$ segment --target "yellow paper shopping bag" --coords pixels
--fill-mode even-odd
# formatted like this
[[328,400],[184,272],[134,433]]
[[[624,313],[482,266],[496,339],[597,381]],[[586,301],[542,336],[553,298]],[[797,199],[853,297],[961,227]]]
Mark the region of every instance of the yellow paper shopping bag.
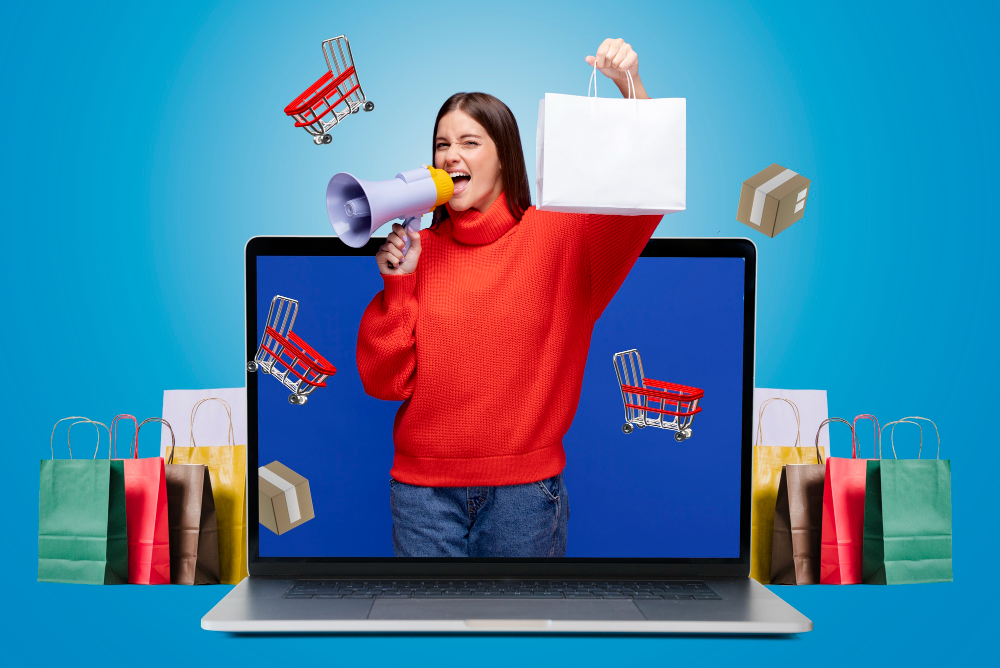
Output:
[[[199,464],[207,466],[210,475],[216,510],[221,580],[222,584],[236,584],[248,575],[247,564],[246,445],[234,445],[231,408],[226,401],[216,398],[199,400],[191,409],[190,447],[178,446],[174,449],[173,464]],[[195,418],[200,406],[207,401],[219,402],[225,407],[226,415],[229,424],[227,445],[197,446],[194,433]]]
[[[798,407],[792,401],[782,398],[770,398],[761,403],[758,419],[758,425],[753,455],[752,508],[751,529],[751,577],[766,585],[770,580],[774,515],[782,467],[790,464],[817,464],[817,451],[823,451],[817,446],[801,446],[801,425]],[[762,445],[763,417],[768,405],[776,401],[784,402],[791,407],[797,426],[797,435],[793,446]]]

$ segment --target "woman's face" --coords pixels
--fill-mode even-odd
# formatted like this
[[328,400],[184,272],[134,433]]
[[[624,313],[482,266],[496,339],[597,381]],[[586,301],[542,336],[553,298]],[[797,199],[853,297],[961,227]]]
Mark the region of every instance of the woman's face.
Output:
[[483,127],[470,116],[461,110],[454,110],[444,115],[439,122],[435,139],[434,167],[448,171],[455,183],[454,195],[448,204],[453,211],[463,211],[473,208],[484,213],[503,190],[499,160],[496,146]]

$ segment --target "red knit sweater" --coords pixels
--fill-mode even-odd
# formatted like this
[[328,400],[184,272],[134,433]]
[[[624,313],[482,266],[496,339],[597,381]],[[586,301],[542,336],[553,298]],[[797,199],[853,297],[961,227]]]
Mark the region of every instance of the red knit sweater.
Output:
[[616,216],[552,213],[529,208],[520,222],[513,219],[502,194],[487,211],[454,212],[436,228],[421,230],[422,251],[414,274],[383,275],[384,287],[367,306],[358,331],[357,364],[366,393],[383,400],[404,400],[395,418],[393,435],[395,452],[391,476],[398,481],[421,486],[489,486],[528,483],[560,474],[566,464],[562,440],[571,425],[577,407],[594,323],[618,290],[662,216]]

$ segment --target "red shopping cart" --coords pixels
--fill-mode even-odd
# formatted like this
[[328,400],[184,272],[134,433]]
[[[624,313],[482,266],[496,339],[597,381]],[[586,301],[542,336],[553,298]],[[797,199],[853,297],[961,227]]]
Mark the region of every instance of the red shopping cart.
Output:
[[285,108],[284,112],[295,120],[295,127],[302,127],[312,136],[315,144],[328,144],[333,140],[328,131],[347,116],[356,113],[362,108],[367,112],[374,110],[374,103],[366,98],[357,76],[349,42],[345,35],[323,41],[322,48],[329,70]]
[[277,294],[272,300],[261,342],[254,358],[246,366],[251,373],[260,370],[276,378],[293,393],[287,398],[291,404],[304,405],[309,395],[318,388],[326,386],[326,379],[336,373],[337,369],[292,331],[298,309],[298,301]]
[[654,427],[675,431],[674,440],[681,442],[692,436],[691,424],[694,418],[702,409],[699,404],[705,393],[701,389],[645,378],[639,351],[634,349],[614,354],[613,361],[621,391],[626,420],[621,430],[628,435],[636,428]]

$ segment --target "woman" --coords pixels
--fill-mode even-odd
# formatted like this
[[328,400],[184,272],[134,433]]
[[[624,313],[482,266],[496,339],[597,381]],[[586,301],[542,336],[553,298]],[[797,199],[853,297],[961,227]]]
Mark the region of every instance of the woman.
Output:
[[[456,185],[452,200],[434,212],[434,225],[415,234],[396,224],[375,256],[385,287],[367,307],[359,329],[357,363],[366,392],[379,399],[403,401],[393,425],[395,452],[390,482],[394,554],[409,557],[565,557],[569,502],[561,474],[566,462],[562,439],[572,422],[579,399],[592,329],[658,225],[661,216],[610,216],[541,212],[530,206],[529,185],[516,121],[505,104],[485,93],[458,93],[445,102],[435,122],[433,165],[450,173]],[[606,39],[587,63],[601,69],[627,97],[626,71],[631,73],[638,99],[648,99],[638,73],[638,56],[622,39]],[[403,258],[403,235],[408,233],[412,245]]]

